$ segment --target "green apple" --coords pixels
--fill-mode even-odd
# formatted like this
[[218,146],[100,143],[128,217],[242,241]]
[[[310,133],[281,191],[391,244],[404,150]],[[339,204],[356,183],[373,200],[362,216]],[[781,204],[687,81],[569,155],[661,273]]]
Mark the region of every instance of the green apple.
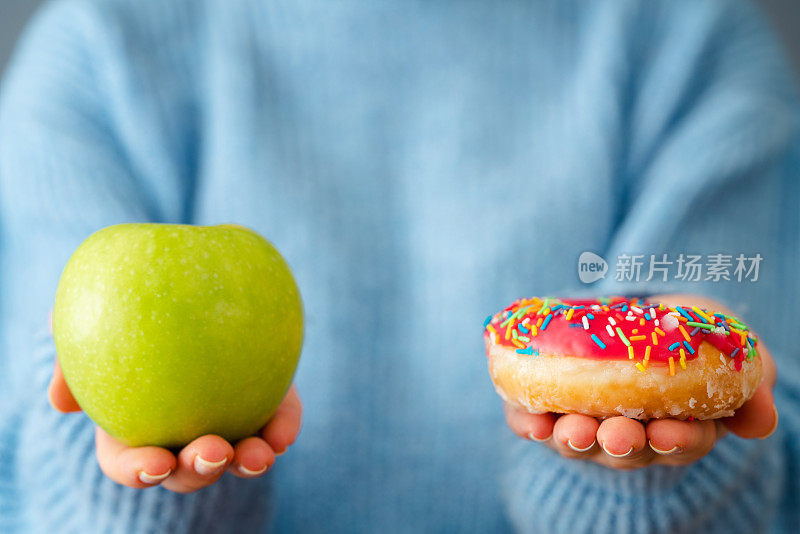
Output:
[[290,269],[276,249],[258,233],[238,225],[202,226],[162,224],[121,224],[99,230],[82,243],[67,263],[57,288],[53,319],[54,336],[59,360],[68,386],[84,412],[111,435],[130,446],[154,445],[168,447],[183,446],[201,435],[216,434],[233,441],[255,433],[273,415],[291,383],[298,362],[303,339],[303,313],[300,295]]

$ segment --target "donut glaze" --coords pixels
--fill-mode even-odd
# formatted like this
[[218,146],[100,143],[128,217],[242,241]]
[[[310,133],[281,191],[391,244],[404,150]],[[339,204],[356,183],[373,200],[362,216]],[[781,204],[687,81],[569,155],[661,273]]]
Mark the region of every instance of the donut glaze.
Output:
[[642,373],[650,366],[669,366],[671,375],[686,367],[688,362],[696,358],[700,346],[704,341],[710,344],[731,360],[733,368],[738,371],[742,369],[742,363],[755,357],[757,341],[747,325],[737,318],[723,313],[691,306],[670,307],[636,298],[613,297],[604,299],[563,299],[534,297],[529,299],[519,299],[500,312],[487,318],[484,324],[484,334],[488,342],[514,349],[522,357],[534,357],[540,353],[600,360],[630,360]]

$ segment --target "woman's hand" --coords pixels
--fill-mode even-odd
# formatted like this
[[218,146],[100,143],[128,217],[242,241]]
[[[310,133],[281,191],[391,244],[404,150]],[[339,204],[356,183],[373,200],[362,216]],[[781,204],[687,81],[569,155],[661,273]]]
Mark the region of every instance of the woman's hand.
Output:
[[[776,378],[776,369],[772,358],[763,341],[759,340],[758,351],[763,361],[764,379],[752,398],[736,411],[732,417],[706,421],[680,421],[672,419],[653,420],[646,423],[620,416],[602,420],[579,414],[558,415],[553,413],[531,414],[506,404],[505,411],[508,424],[515,433],[522,438],[545,443],[565,457],[589,460],[611,468],[632,469],[654,464],[671,465],[683,465],[696,461],[710,452],[716,441],[730,431],[743,438],[766,438],[774,432],[778,423],[778,414],[773,401],[772,391]],[[670,305],[692,304],[729,313],[724,306],[712,300],[690,295],[664,295],[653,297],[654,301]]]
[[[100,428],[96,428],[96,453],[101,470],[110,478],[120,484],[135,488],[145,488],[161,484],[166,489],[180,493],[189,493],[213,484],[228,470],[235,475],[244,478],[258,478],[271,468],[277,456],[281,455],[295,440],[301,427],[302,405],[296,389],[293,384],[273,417],[260,431],[257,436],[248,437],[233,445],[217,435],[205,435],[194,440],[175,455],[167,449],[153,446],[143,447],[129,447],[114,439]],[[58,410],[65,413],[81,410],[65,382],[57,360],[48,393],[51,404]]]

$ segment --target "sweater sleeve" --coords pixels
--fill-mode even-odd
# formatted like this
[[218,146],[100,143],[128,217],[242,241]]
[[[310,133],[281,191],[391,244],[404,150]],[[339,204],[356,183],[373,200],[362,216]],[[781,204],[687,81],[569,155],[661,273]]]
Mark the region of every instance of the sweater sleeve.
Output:
[[156,186],[148,188],[135,157],[135,142],[125,137],[124,115],[131,112],[125,103],[119,37],[90,3],[77,1],[51,3],[33,22],[6,78],[0,102],[0,290],[1,389],[6,392],[0,428],[0,524],[26,532],[195,532],[218,528],[235,521],[245,530],[264,523],[268,509],[266,481],[247,482],[227,476],[209,489],[189,495],[178,495],[159,488],[136,490],[117,485],[102,475],[94,455],[94,424],[83,414],[59,414],[48,405],[46,391],[56,352],[46,323],[60,272],[72,251],[92,232],[107,225],[125,222],[170,220],[157,189],[170,183],[170,175],[159,176]]
[[[733,1],[659,4],[661,12],[638,21],[630,51],[625,51],[629,72],[620,84],[625,117],[616,232],[602,254],[609,263],[609,274],[594,290],[601,294],[676,292],[705,294],[725,302],[749,321],[776,358],[780,381],[774,391],[781,420],[777,432],[767,440],[746,440],[730,435],[720,440],[710,454],[692,465],[681,467],[654,466],[630,472],[619,472],[585,462],[565,460],[548,448],[525,442],[511,444],[505,487],[511,519],[520,532],[732,532],[797,531],[800,518],[797,437],[800,424],[800,369],[796,357],[796,341],[798,246],[798,104],[790,72],[764,23],[750,6]],[[733,255],[729,281],[702,278],[698,283],[676,279],[678,265],[672,264],[666,282],[659,272],[648,282],[650,254],[675,262],[680,254],[702,255],[704,264],[712,254]],[[615,265],[620,255],[643,255],[640,283],[615,281]],[[739,254],[763,256],[757,282],[734,277],[735,258]]]

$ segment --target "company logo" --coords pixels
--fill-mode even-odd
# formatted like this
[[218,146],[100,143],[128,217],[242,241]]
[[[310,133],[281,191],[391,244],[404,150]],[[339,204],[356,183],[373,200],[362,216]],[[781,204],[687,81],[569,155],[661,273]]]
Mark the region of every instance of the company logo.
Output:
[[581,282],[585,284],[590,284],[602,278],[604,278],[608,270],[608,263],[600,256],[592,252],[587,251],[580,254],[578,261],[578,275]]
[[[614,281],[622,283],[633,282],[667,282],[671,280],[696,283],[705,282],[721,283],[726,282],[755,282],[759,280],[761,265],[764,259],[760,252],[753,255],[715,253],[706,255],[681,253],[671,255],[665,253],[659,254],[621,254],[617,256],[613,277]],[[604,258],[592,252],[587,251],[580,254],[578,261],[578,275],[581,282],[589,284],[606,277],[609,267]]]

